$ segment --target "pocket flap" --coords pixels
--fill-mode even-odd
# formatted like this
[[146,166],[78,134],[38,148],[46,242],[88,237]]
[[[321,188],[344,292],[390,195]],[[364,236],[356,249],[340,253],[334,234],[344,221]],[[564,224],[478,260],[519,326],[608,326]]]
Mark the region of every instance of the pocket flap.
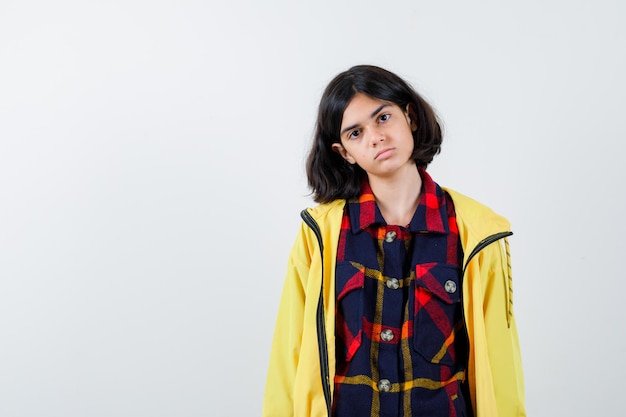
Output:
[[365,275],[365,268],[361,266],[358,266],[350,262],[347,262],[338,262],[336,266],[336,288],[338,292],[337,297],[337,302],[343,299],[352,291],[363,288]]
[[432,262],[432,263],[417,264],[415,267],[415,281],[416,285],[427,290],[445,303],[452,304],[460,301],[461,297],[460,271],[457,266]]

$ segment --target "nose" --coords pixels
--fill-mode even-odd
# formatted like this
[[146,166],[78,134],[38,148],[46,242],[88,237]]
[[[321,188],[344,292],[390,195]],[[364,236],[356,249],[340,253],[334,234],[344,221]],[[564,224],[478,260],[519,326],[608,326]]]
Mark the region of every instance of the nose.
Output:
[[382,131],[377,127],[371,127],[367,133],[368,133],[368,139],[369,143],[373,146],[377,146],[380,142],[384,141],[384,135]]

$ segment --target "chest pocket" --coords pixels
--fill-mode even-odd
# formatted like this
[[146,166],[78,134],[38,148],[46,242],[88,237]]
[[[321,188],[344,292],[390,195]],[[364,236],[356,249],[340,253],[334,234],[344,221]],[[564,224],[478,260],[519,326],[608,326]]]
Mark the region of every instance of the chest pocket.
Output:
[[458,345],[461,341],[461,335],[465,334],[464,323],[462,318],[461,287],[461,278],[459,268],[453,265],[434,263],[425,263],[415,265],[415,280],[413,304],[414,325],[413,334],[413,348],[429,362],[453,366],[457,363]]
[[348,262],[338,262],[336,266],[336,272],[335,272],[337,300],[336,307],[336,331],[337,353],[343,352],[345,361],[350,361],[361,345],[363,329],[363,319],[364,287],[365,271],[364,267]]

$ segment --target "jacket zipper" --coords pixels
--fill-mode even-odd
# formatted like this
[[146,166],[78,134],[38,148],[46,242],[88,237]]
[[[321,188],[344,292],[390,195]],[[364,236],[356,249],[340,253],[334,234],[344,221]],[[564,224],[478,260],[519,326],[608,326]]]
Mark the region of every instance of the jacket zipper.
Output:
[[509,232],[502,232],[491,235],[479,242],[473,250],[469,256],[464,266],[463,271],[463,277],[468,265],[472,258],[475,256],[483,249],[487,246],[501,239],[512,235],[512,232],[508,231]]
[[323,249],[322,235],[319,226],[307,210],[303,210],[300,215],[304,221],[312,230],[316,236],[320,249],[320,254],[322,262],[322,266],[320,292],[317,306],[316,323],[318,343],[319,347],[322,384],[327,410],[328,416],[331,416],[331,401],[328,358],[328,351],[326,338],[325,321],[323,295],[324,282],[323,255]]

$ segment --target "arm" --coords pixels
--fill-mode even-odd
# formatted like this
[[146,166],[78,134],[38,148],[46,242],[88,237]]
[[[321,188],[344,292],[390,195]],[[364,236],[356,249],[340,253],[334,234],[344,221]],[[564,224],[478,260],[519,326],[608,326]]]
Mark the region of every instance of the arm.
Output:
[[520,349],[515,319],[513,312],[512,283],[510,265],[510,257],[508,251],[508,242],[504,239],[490,246],[483,256],[488,268],[482,268],[488,275],[481,274],[484,287],[483,309],[487,351],[498,415],[504,417],[518,417],[525,416],[523,374]]
[[278,310],[271,351],[264,398],[262,416],[269,417],[294,416],[294,387],[298,363],[300,355],[305,303],[305,290],[308,271],[306,256],[303,260],[302,254],[307,253],[303,228],[291,252]]

